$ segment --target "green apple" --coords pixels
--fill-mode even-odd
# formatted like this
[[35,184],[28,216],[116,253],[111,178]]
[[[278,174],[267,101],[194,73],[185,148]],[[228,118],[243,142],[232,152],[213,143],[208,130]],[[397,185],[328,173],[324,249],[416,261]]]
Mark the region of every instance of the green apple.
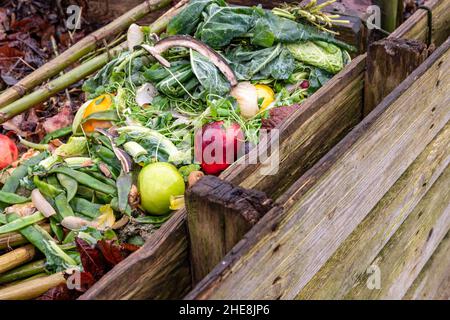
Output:
[[142,208],[150,214],[155,215],[163,215],[170,212],[170,196],[176,196],[183,195],[185,191],[185,183],[183,178],[174,165],[162,162],[158,162],[147,165],[143,168],[139,174],[138,179],[138,187],[140,194]]

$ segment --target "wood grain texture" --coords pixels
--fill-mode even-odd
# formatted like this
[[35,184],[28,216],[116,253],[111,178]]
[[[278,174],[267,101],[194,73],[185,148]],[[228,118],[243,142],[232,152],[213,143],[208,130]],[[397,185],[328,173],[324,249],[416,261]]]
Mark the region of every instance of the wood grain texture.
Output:
[[[186,231],[186,212],[182,210],[175,213],[173,217],[149,240],[141,251],[146,252],[145,257],[130,258],[125,260],[84,295],[85,299],[132,298],[150,299],[160,297],[161,291],[166,292],[166,296],[172,298],[181,298],[190,287],[190,274],[187,247],[188,238]],[[345,86],[341,86],[342,82],[351,80],[353,88],[360,86],[358,93],[351,92],[354,96],[346,101],[354,101],[362,105],[357,95],[362,98],[362,81],[356,80],[358,77],[362,80],[365,63],[365,54],[358,58],[344,72],[354,75],[344,80],[342,73],[304,103],[306,107],[290,118],[285,125],[286,130],[295,131],[296,125],[301,130],[314,127],[313,121],[315,113],[321,110],[322,105],[330,104],[327,111],[323,111],[323,115],[318,118],[319,123],[323,123],[322,132],[312,136],[304,142],[320,151],[320,154],[309,153],[306,147],[302,149],[308,161],[304,161],[303,169],[297,171],[293,181],[301,175],[303,170],[311,167],[321,154],[325,153],[334,145],[325,140],[327,133],[331,131],[335,144],[352,126],[344,128],[337,126],[333,129],[327,128],[339,114],[332,115],[333,108],[330,101],[335,96],[331,95],[323,97],[326,91],[331,90],[336,94],[345,89]],[[260,190],[264,191],[266,183],[256,171],[260,169],[253,166],[248,167],[244,164],[238,163],[225,173],[223,177],[236,184],[245,177],[256,174],[256,179],[249,178],[245,185],[248,189],[257,186],[261,186]],[[267,189],[274,189],[279,195],[290,186],[281,179],[272,178],[271,182],[267,184]],[[442,25],[446,20],[441,18],[436,20],[434,33],[440,40],[443,36],[437,32],[444,32],[446,27]],[[415,26],[410,24],[401,30],[398,34],[402,36],[411,34],[410,39],[416,36],[409,30]],[[435,0],[429,3],[434,12],[443,7],[441,2]],[[341,108],[348,116],[352,117],[350,109],[355,106],[342,104]],[[426,22],[426,14],[416,15],[416,22]],[[245,239],[232,251],[235,252],[246,243]],[[269,220],[263,223],[276,227],[277,221],[273,223]],[[296,158],[287,154],[285,158],[288,162]],[[171,250],[169,255],[165,250],[174,246],[178,250]],[[308,176],[311,183],[315,180],[312,176]],[[315,144],[311,142],[315,140],[321,143]],[[441,12],[441,16],[445,16],[446,12]],[[346,118],[353,122],[355,118]],[[289,132],[284,135],[289,137]]]
[[365,273],[370,264],[427,192],[450,162],[450,124],[447,124],[444,128],[425,149],[421,154],[383,197],[363,221],[352,233],[320,270],[299,293],[296,299],[343,299],[355,284],[358,278]]
[[[364,57],[358,57],[316,93],[305,101],[300,108],[279,127],[279,141],[272,136],[262,136],[258,149],[254,149],[246,156],[240,159],[221,175],[222,178],[245,188],[253,188],[267,193],[276,198],[286,191],[289,186],[311,167],[353,128],[361,119],[363,92],[363,85]],[[268,175],[267,168],[267,162],[254,163],[253,159],[264,159],[264,155],[271,154],[269,150],[274,146],[278,148],[279,166]]]
[[367,115],[413,71],[428,57],[428,50],[425,44],[416,40],[399,39],[389,38],[372,43],[368,48],[366,61],[367,65],[365,75],[364,106],[364,115]]
[[178,211],[167,223],[163,225],[143,247],[116,266],[93,287],[80,298],[81,300],[124,299],[176,299],[184,296],[189,290],[191,286],[191,280],[187,246],[188,242],[186,237],[187,233],[185,229],[185,211]]
[[402,299],[422,269],[450,228],[450,195],[448,191],[450,186],[450,167],[448,167],[392,237],[383,249],[370,264],[380,269],[381,283],[380,288],[370,290],[367,285],[367,274],[362,275],[354,287],[344,298],[349,299],[368,299]]
[[234,246],[260,219],[266,213],[273,208],[272,201],[265,193],[251,189],[244,189],[222,180],[214,176],[206,176],[186,191],[186,203],[189,235],[190,239],[190,255],[193,284],[197,283],[211,271]]
[[402,299],[409,300],[450,300],[450,232],[446,236],[441,242],[438,247],[420,273],[406,294]]
[[384,101],[326,156],[292,186],[280,200],[287,210],[281,215],[272,215],[270,211],[246,236],[211,274],[201,282],[194,291],[189,294],[188,298],[239,299],[294,299],[300,291],[379,201],[450,119],[448,89],[450,85],[450,78],[447,71],[450,66],[449,53],[450,39],[422,65],[393,92]]
[[[426,6],[432,10],[432,37],[431,42],[438,46],[440,46],[447,38],[450,34],[450,1],[444,0],[431,0],[426,3]],[[389,36],[391,38],[400,38],[415,39],[427,43],[428,31],[428,24],[427,11],[423,9],[419,9],[406,21]]]

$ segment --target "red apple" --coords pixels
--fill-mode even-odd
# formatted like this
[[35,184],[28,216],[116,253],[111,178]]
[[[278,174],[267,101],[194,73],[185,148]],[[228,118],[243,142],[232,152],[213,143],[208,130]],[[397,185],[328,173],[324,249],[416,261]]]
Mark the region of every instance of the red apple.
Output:
[[197,131],[195,135],[195,160],[201,164],[202,169],[206,174],[213,175],[218,175],[226,169],[242,155],[244,151],[244,135],[240,127],[237,123],[233,123],[226,125],[222,120],[204,125],[202,129]]
[[0,170],[5,168],[12,164],[12,163],[18,159],[18,151],[17,147],[13,141],[11,139],[4,135],[0,134]]

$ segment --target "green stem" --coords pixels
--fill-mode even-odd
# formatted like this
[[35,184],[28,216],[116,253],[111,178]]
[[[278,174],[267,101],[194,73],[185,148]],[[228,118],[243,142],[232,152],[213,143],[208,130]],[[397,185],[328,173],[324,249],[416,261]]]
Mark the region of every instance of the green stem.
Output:
[[140,19],[149,13],[166,7],[171,4],[171,0],[155,0],[151,1],[146,1],[132,9],[123,15],[104,27],[87,36],[75,44],[57,57],[50,61],[40,68],[20,81],[12,87],[4,91],[0,96],[0,107],[3,107],[21,97],[28,91],[41,84],[48,79],[58,74],[63,70],[87,54],[96,49],[97,46],[103,44],[103,40],[111,36],[119,33],[127,29],[129,25]]

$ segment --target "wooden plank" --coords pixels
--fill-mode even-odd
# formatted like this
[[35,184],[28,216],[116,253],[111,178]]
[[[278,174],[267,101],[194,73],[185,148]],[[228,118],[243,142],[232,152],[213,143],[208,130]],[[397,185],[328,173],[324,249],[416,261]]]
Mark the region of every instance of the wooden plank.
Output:
[[341,142],[316,165],[294,184],[279,201],[284,204],[286,211],[281,215],[267,213],[214,271],[189,294],[187,298],[238,299],[292,299],[296,296],[379,201],[450,119],[448,90],[450,86],[450,77],[447,72],[450,67],[450,40],[448,40],[429,59],[414,72]]
[[185,224],[185,211],[178,211],[168,222],[164,224],[142,248],[117,265],[105,276],[100,279],[90,290],[80,297],[80,300],[129,299],[174,299],[182,297],[191,289],[191,280],[188,254]]
[[410,300],[450,300],[450,233],[447,234],[421,272],[407,292],[403,299]]
[[[432,10],[432,41],[436,46],[440,46],[447,39],[450,34],[450,1],[446,0],[431,0],[426,2],[426,6]],[[389,36],[391,38],[400,38],[415,39],[427,43],[428,27],[428,22],[427,11],[423,9],[419,9],[406,21]]]
[[287,119],[279,128],[279,146],[277,156],[279,160],[278,170],[269,175],[266,170],[267,163],[259,161],[255,164],[254,158],[261,159],[266,154],[270,154],[270,149],[276,145],[272,136],[264,137],[260,140],[259,148],[236,162],[225,172],[220,176],[224,179],[248,189],[252,188],[263,191],[275,198],[279,196],[339,141],[361,120],[361,116],[363,93],[363,73],[365,66],[364,57],[359,57],[354,60],[340,73],[331,80],[314,95],[307,99],[298,110]]
[[188,215],[188,227],[190,238],[190,255],[193,283],[197,283],[211,271],[234,246],[260,219],[267,212],[273,208],[272,201],[265,193],[251,189],[244,189],[222,180],[214,176],[206,176],[186,191],[186,204]]
[[362,222],[343,243],[333,255],[300,292],[296,299],[343,299],[347,293],[355,284],[360,275],[365,273],[370,264],[400,226],[410,214],[450,162],[450,124],[447,124],[439,134],[426,148],[375,207]]
[[371,263],[371,266],[375,266],[379,271],[380,279],[380,287],[369,289],[367,282],[368,273],[362,274],[355,286],[344,298],[360,300],[365,299],[401,299],[405,294],[450,228],[450,195],[449,191],[450,185],[450,166],[445,171],[389,241],[383,249]]
[[365,74],[364,107],[364,115],[366,116],[413,71],[427,58],[429,53],[426,45],[416,40],[398,39],[388,38],[372,43],[369,47],[367,54],[367,66]]
[[[88,292],[83,297],[87,299],[106,298],[156,298],[163,290],[169,298],[183,298],[183,293],[190,289],[190,273],[187,248],[188,237],[186,231],[186,210],[180,210],[152,236],[141,251],[146,252],[145,257],[128,258],[104,277]],[[329,104],[340,91],[345,90],[345,87],[341,86],[343,80],[349,82],[346,84],[358,89],[359,78],[363,80],[363,73],[365,65],[365,55],[362,55],[323,88],[307,100],[302,109],[290,117],[281,129],[281,135],[290,136],[283,133],[283,129],[295,131],[296,125],[302,130],[314,127],[315,115],[325,105]],[[327,153],[325,152],[334,146],[325,139],[329,134],[334,143],[352,127],[331,126],[333,121],[332,113],[335,109],[330,104],[327,111],[323,111],[323,115],[317,118],[318,123],[322,123],[321,132],[305,140],[304,144],[315,148],[319,155]],[[253,174],[259,169],[239,162],[232,166],[222,177],[236,184],[245,176]],[[251,179],[245,184],[245,188],[256,188],[272,195],[264,189],[267,181],[259,178]],[[312,152],[310,153],[305,145],[300,151],[305,153],[304,170],[311,167],[318,158]],[[283,184],[284,180],[272,177],[271,184],[267,185],[267,189],[281,190],[285,190],[288,185]],[[433,0],[429,5],[435,14],[437,9],[445,8],[439,0]],[[445,31],[441,25],[446,19],[437,19],[435,33]],[[362,97],[362,89],[355,91],[360,93],[361,100],[357,98],[358,93],[350,92],[357,95],[348,100],[361,103]],[[345,110],[344,114],[351,115],[349,108],[354,107],[343,104],[338,111]],[[409,34],[409,29],[414,26],[409,25],[397,34],[403,36]],[[418,19],[415,13],[416,21],[426,21],[426,15],[420,15]],[[296,161],[294,157],[287,154],[285,160],[290,161]],[[164,251],[172,247],[179,248],[171,251],[170,256]],[[297,177],[303,174],[301,170],[296,173]],[[330,89],[332,94],[324,96]],[[347,72],[352,76],[343,76]],[[409,37],[414,39],[414,33]],[[442,34],[436,36],[442,39]],[[439,15],[446,15],[445,11]],[[129,289],[134,286],[134,291]],[[319,142],[314,144],[313,140]]]

